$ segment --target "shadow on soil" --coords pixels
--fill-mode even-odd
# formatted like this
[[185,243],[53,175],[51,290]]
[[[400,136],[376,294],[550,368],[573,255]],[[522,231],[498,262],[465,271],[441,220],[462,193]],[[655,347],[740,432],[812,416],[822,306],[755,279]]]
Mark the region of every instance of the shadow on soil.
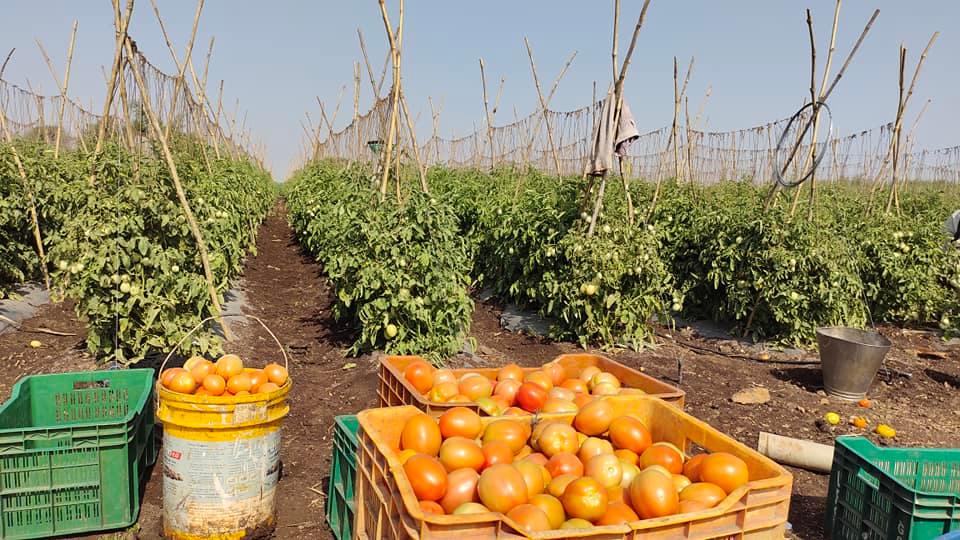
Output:
[[805,540],[826,538],[824,526],[826,497],[808,496],[794,494],[791,498],[790,510],[788,520],[793,526],[793,534]]
[[775,368],[770,370],[771,375],[779,380],[796,385],[809,392],[815,392],[823,388],[822,370],[818,367],[811,368],[797,367],[790,367],[788,368]]

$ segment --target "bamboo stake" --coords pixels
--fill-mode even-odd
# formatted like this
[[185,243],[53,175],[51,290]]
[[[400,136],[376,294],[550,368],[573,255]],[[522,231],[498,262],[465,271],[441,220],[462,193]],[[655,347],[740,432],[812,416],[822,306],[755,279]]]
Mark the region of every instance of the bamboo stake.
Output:
[[354,152],[352,152],[354,159],[358,159],[362,156],[360,154],[361,146],[361,135],[360,130],[356,127],[359,117],[359,98],[361,74],[360,73],[360,66],[359,62],[354,62],[354,88],[353,111],[353,117],[351,123],[355,128],[356,138]]
[[[232,334],[222,315],[223,313],[214,281],[205,241],[180,180],[176,163],[169,146],[164,132],[155,113],[148,99],[142,99],[141,103],[142,109],[146,115],[155,137],[159,140],[163,156],[171,175],[177,196],[197,245],[210,298],[220,325],[224,331],[224,337],[228,340],[232,339]],[[142,95],[146,97],[148,90],[140,69],[139,64],[136,60],[130,63],[137,84]],[[124,42],[128,58],[137,59],[130,37],[126,37]],[[116,3],[120,0],[112,0]]]
[[[809,41],[811,53],[810,86],[809,90],[812,109],[811,121],[813,125],[810,142],[810,149],[806,157],[806,160],[799,170],[805,172],[810,164],[815,162],[816,152],[816,140],[818,124],[818,100],[815,87],[816,71],[816,48],[811,10],[806,8],[806,21],[808,28]],[[799,200],[802,189],[799,185],[795,190],[794,195],[789,214],[791,218],[794,216]],[[837,6],[839,9],[839,1]]]
[[[31,187],[22,161],[16,148],[11,134],[6,123],[6,112],[0,109],[0,130],[9,146],[16,166],[22,181],[29,205],[29,212],[31,219],[34,239],[46,288],[50,290],[50,279],[46,264],[46,258],[33,191]],[[0,68],[0,79],[12,55],[16,48],[13,48]]]
[[[171,105],[166,126],[164,126],[164,133],[165,139],[169,140],[171,129],[176,111],[177,103],[182,86],[186,83],[185,79],[186,61],[181,65],[174,54],[174,59],[178,69],[178,74],[174,84],[174,90],[171,99]],[[185,60],[191,57],[194,43],[201,13],[203,8],[204,0],[198,0],[191,35],[188,41],[184,58]],[[155,1],[151,1],[156,11],[156,6]],[[159,20],[159,11],[156,12]],[[166,40],[166,34],[164,30],[164,35]],[[161,23],[161,30],[163,28]],[[167,40],[169,46],[169,40]]]
[[[87,183],[92,186],[96,183],[97,171],[95,164],[98,160],[103,148],[103,142],[106,132],[106,127],[112,107],[113,99],[120,73],[122,52],[133,10],[134,0],[127,0],[126,11],[121,21],[120,27],[116,29],[116,42],[111,76],[107,86],[107,91],[102,114],[98,129],[98,135],[94,149],[90,175]],[[119,11],[119,0],[113,0],[115,11]]]
[[556,146],[554,142],[552,128],[550,124],[546,102],[543,95],[539,81],[531,46],[527,37],[524,37],[524,42],[527,50],[534,82],[537,93],[544,122],[547,131],[548,141],[551,151],[558,179],[562,177],[562,171]]
[[4,61],[0,67],[0,77],[2,77],[2,74],[5,70],[10,60],[16,49],[15,47],[11,49],[11,50],[6,57]]
[[494,169],[495,165],[493,154],[493,132],[492,119],[488,103],[486,79],[485,78],[485,67],[483,58],[479,58],[479,62],[482,86],[482,90],[483,102],[487,126],[487,132],[488,144],[491,155],[490,169]]
[[365,43],[361,29],[358,26],[357,31],[361,50],[368,74],[369,79],[373,93],[373,100],[375,104],[380,99],[377,85],[374,77],[374,73],[372,69],[366,49]]
[[434,142],[434,146],[436,157],[436,165],[440,164],[439,133],[439,117],[443,108],[443,102],[441,101],[440,106],[435,109],[432,99],[429,95],[428,98],[428,102],[431,109],[432,121],[432,139]]
[[65,70],[63,84],[60,83],[53,65],[48,54],[39,39],[35,40],[42,54],[44,60],[60,92],[61,98],[59,107],[57,128],[55,137],[54,158],[58,159],[62,136],[62,127],[65,110],[68,97],[67,96],[69,85],[70,71],[74,50],[78,21],[74,20],[72,27],[68,50]]
[[[548,108],[561,80],[564,76],[578,52],[574,51],[565,63],[563,67],[555,78],[550,91],[547,96],[546,102]],[[535,139],[539,133],[540,129],[543,124],[544,116],[538,116],[533,128],[530,133],[529,140],[523,157],[525,166],[531,152]]]
[[395,39],[389,19],[384,0],[379,0],[381,13],[389,41],[391,56],[393,60],[393,87],[391,112],[386,145],[383,160],[383,169],[380,189],[381,200],[385,199],[390,169],[391,159],[396,132],[399,103],[400,77],[400,53],[397,43],[403,31],[403,0],[399,1],[399,24],[398,39]]
[[417,164],[421,188],[425,193],[429,193],[425,167],[421,159],[416,137],[415,133],[404,94],[402,92],[400,96],[402,108],[414,152],[414,156]]

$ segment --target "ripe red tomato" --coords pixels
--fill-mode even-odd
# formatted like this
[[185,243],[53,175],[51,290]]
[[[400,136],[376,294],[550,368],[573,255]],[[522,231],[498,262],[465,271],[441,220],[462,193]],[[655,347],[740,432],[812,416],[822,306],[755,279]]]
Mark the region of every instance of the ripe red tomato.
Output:
[[629,450],[637,454],[641,454],[652,445],[652,438],[650,432],[640,421],[635,418],[627,416],[622,416],[613,420],[609,426],[609,437],[615,448]]
[[435,457],[424,454],[418,454],[409,458],[403,466],[406,475],[416,496],[419,500],[434,501],[440,500],[446,492],[447,486],[447,472],[439,461]]
[[614,417],[614,411],[613,406],[609,401],[602,399],[597,399],[589,403],[582,407],[574,419],[574,427],[579,431],[589,436],[597,436],[607,431]]
[[415,451],[433,456],[437,455],[439,451],[442,438],[440,430],[435,420],[425,414],[418,414],[408,419],[403,428],[401,433],[400,450],[411,449]]
[[494,512],[506,513],[516,506],[528,502],[528,489],[522,473],[512,465],[498,464],[485,469],[479,479],[477,488],[479,497],[484,506]]
[[524,382],[519,388],[516,395],[516,400],[522,409],[529,412],[538,412],[542,408],[548,397],[548,391],[538,384],[534,382]]
[[464,407],[454,407],[443,413],[438,419],[438,423],[441,434],[444,438],[459,436],[469,439],[475,439],[482,432],[482,424],[480,416],[474,411]]
[[479,479],[479,475],[475,470],[466,468],[452,471],[447,474],[447,488],[444,496],[440,499],[439,504],[447,514],[451,514],[459,507],[465,503],[478,501],[476,490]]
[[636,476],[629,488],[629,498],[634,509],[641,519],[645,519],[676,514],[679,509],[679,498],[671,477],[660,472],[647,469]]
[[479,471],[483,465],[485,460],[484,455],[480,447],[473,440],[462,437],[452,437],[443,441],[439,453],[439,460],[448,472],[463,468],[467,468]]
[[700,476],[701,481],[715,484],[728,494],[749,481],[747,464],[741,459],[731,454],[723,452],[717,452],[708,455],[701,463]]
[[606,512],[608,504],[608,497],[607,490],[594,479],[587,477],[581,477],[569,483],[564,491],[561,500],[568,517],[584,519],[592,522],[601,518]]
[[670,473],[679,474],[683,472],[683,458],[674,447],[657,444],[650,447],[641,454],[641,468],[644,469],[653,465],[660,465],[667,469]]
[[423,360],[415,360],[408,365],[404,371],[404,376],[406,380],[412,384],[420,394],[425,394],[433,387],[434,381],[434,374],[435,368]]

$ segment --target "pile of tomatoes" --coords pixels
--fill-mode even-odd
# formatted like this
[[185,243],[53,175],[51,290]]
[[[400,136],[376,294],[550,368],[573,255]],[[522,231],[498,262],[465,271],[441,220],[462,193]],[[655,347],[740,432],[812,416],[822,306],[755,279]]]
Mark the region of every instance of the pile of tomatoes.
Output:
[[667,442],[654,442],[647,426],[636,416],[618,414],[608,399],[594,398],[581,408],[571,424],[560,419],[543,418],[533,424],[521,419],[501,418],[484,423],[476,412],[464,407],[454,407],[436,419],[421,413],[410,418],[403,427],[397,455],[423,512],[430,514],[470,514],[500,511],[526,532],[625,524],[640,520],[711,509],[749,480],[746,462],[728,452],[704,453],[688,458],[679,448]]
[[555,361],[545,364],[539,369],[526,373],[517,364],[508,364],[499,370],[494,381],[478,373],[471,372],[458,377],[450,369],[437,369],[423,360],[415,360],[404,369],[404,378],[431,401],[438,403],[477,403],[484,412],[490,416],[519,415],[535,412],[575,412],[595,396],[614,395],[631,393],[642,394],[642,390],[622,387],[621,382],[616,376],[595,366],[584,367],[578,374],[567,374],[565,366]]
[[232,354],[227,354],[220,357],[215,363],[201,357],[192,357],[185,362],[183,366],[166,369],[161,376],[161,384],[167,389],[175,392],[200,396],[240,396],[261,393],[265,394],[278,390],[288,379],[287,368],[275,363],[268,364],[262,369],[245,368],[243,362],[239,356]]

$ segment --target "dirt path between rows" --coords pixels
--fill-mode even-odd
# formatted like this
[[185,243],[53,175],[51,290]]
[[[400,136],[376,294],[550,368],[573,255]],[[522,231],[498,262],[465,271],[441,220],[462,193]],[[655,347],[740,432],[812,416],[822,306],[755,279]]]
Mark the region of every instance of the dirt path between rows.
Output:
[[[824,397],[820,391],[822,383],[817,366],[791,366],[756,362],[684,348],[666,337],[657,348],[638,352],[609,352],[610,357],[676,385],[678,357],[684,364],[681,388],[688,393],[686,411],[753,448],[760,430],[830,443],[836,435],[856,431],[845,424],[831,430],[818,429],[816,422],[827,411],[836,411],[845,419],[852,414],[867,414],[873,425],[883,420],[899,430],[894,446],[960,447],[960,348],[946,345],[935,333],[883,328],[882,332],[894,341],[887,365],[912,376],[877,380],[870,391],[875,407],[868,411]],[[259,229],[256,255],[247,259],[242,284],[247,300],[246,313],[262,318],[288,350],[293,387],[282,436],[282,478],[279,485],[276,539],[333,539],[323,516],[332,447],[333,417],[376,405],[377,372],[373,357],[348,358],[343,352],[349,345],[349,335],[331,319],[332,292],[319,265],[303,254],[289,226],[281,203]],[[70,301],[44,305],[34,317],[24,322],[25,327],[44,327],[77,335],[57,336],[10,332],[0,335],[0,398],[6,398],[17,379],[30,374],[98,368],[83,350],[85,326],[75,318]],[[555,343],[501,329],[499,308],[491,303],[477,303],[470,334],[478,340],[480,363],[495,365],[510,361],[536,366],[560,354],[581,350],[573,343]],[[824,539],[823,518],[828,476],[790,468],[795,477],[790,519],[795,536],[807,540]],[[256,323],[233,323],[237,338],[226,346],[253,366],[282,360],[276,344]],[[119,535],[91,536],[85,538],[159,539],[162,508],[162,479],[156,467],[145,492],[138,526]],[[738,405],[729,401],[733,392],[752,385],[768,388],[772,400],[760,405]],[[662,328],[660,334],[680,337],[707,349],[732,345]],[[451,358],[450,368],[477,363],[477,359]],[[938,358],[921,358],[916,350],[936,350]],[[31,339],[41,339],[43,346],[34,350],[27,345]]]

